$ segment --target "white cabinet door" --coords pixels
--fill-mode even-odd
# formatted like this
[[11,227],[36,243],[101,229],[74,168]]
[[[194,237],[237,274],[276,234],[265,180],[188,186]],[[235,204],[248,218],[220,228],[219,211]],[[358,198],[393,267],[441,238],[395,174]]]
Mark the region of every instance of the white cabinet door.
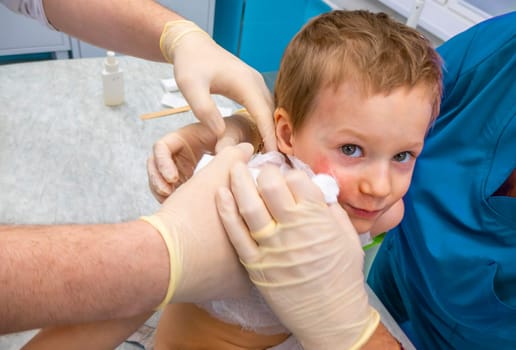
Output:
[[[185,18],[193,21],[212,36],[215,7],[215,0],[157,0],[163,5],[175,11]],[[76,39],[72,39],[72,52],[74,58],[83,57],[100,57],[105,56],[106,50],[78,40]]]
[[70,40],[69,36],[59,32],[53,31],[34,20],[15,13],[11,11],[4,6],[0,4],[0,55],[9,55],[26,54],[46,52],[68,52],[71,48]]

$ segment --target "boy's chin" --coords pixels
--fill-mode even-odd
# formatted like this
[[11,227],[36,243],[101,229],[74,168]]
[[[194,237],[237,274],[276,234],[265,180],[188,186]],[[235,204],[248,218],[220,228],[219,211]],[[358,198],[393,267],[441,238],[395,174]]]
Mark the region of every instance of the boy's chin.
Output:
[[370,222],[362,219],[351,219],[352,223],[356,230],[358,234],[361,234],[369,232],[373,226],[374,222]]

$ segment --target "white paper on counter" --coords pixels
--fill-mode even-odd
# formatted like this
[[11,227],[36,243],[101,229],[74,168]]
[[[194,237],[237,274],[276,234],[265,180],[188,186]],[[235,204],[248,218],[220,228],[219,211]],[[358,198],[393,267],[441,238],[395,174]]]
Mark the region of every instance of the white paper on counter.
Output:
[[[161,100],[161,104],[169,107],[174,108],[180,107],[188,105],[186,100],[180,92],[168,92],[163,95]],[[231,115],[235,108],[217,105],[217,109],[218,109],[222,116],[226,116]]]
[[161,79],[160,81],[161,85],[166,92],[172,92],[179,91],[176,80],[173,78],[169,78],[171,79]]

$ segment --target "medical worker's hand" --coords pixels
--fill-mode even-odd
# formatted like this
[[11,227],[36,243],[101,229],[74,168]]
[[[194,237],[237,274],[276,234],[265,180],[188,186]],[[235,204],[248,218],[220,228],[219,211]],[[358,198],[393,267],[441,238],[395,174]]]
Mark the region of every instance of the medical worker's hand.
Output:
[[357,233],[345,212],[337,204],[329,206],[325,203],[322,193],[303,171],[293,170],[282,176],[277,167],[264,167],[257,180],[257,190],[245,164],[236,164],[231,173],[231,188],[233,195],[226,189],[220,189],[217,199],[218,210],[230,238],[252,280],[285,326],[290,329],[305,349],[357,349],[364,345],[379,324],[379,314],[369,305],[362,272],[364,255],[360,245]]
[[207,125],[217,137],[223,136],[224,124],[222,117],[209,93],[223,95],[237,102],[245,107],[256,120],[267,150],[276,150],[276,142],[272,117],[273,109],[272,97],[261,74],[221,47],[205,32],[192,22],[182,20],[169,22],[164,27],[160,42],[160,47],[165,58],[174,65],[175,78],[180,89],[198,119]]
[[224,119],[226,126],[224,133],[219,139],[211,132],[205,124],[197,123],[188,125],[164,136],[154,144],[153,151],[147,162],[147,170],[149,186],[155,198],[161,203],[179,186],[191,177],[198,162],[204,153],[213,154],[228,146],[235,145],[241,142],[251,142],[256,149],[261,141],[254,122],[246,114],[240,113]]
[[151,216],[141,218],[156,228],[162,235],[169,251],[171,271],[171,282],[165,304],[171,300],[175,302],[198,302],[214,299],[243,296],[249,292],[250,283],[245,271],[239,262],[227,237],[223,226],[218,215],[215,202],[215,195],[218,188],[229,185],[229,170],[236,161],[247,162],[252,154],[252,146],[248,144],[241,145],[226,148],[205,167],[173,193],[163,204],[157,213]]

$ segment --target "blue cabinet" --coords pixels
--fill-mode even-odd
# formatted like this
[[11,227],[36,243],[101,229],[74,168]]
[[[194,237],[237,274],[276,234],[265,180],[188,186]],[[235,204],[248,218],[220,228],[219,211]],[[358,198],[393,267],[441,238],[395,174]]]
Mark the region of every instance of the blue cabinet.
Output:
[[308,20],[317,15],[331,10],[330,6],[320,0],[217,0],[215,7],[215,16],[213,38],[222,46],[256,69],[261,72],[277,71],[285,48],[291,39]]

